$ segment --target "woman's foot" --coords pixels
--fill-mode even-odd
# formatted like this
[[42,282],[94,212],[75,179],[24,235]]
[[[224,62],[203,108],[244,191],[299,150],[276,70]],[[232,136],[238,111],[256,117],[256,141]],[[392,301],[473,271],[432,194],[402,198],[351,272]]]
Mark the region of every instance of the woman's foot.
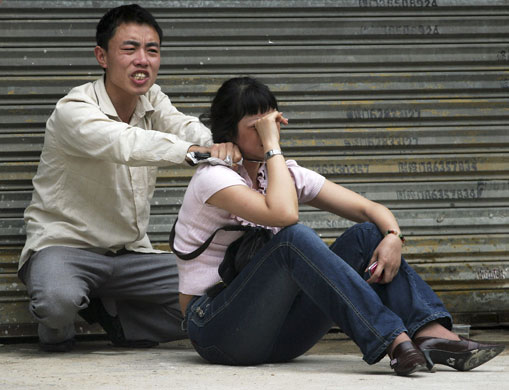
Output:
[[426,359],[428,370],[432,368],[434,364],[440,364],[449,366],[460,371],[468,371],[485,363],[499,354],[505,349],[505,345],[480,343],[463,337],[459,337],[460,341],[434,337],[416,337],[414,341],[415,343],[423,353]]
[[458,341],[460,340],[459,336],[443,326],[437,321],[433,321],[428,323],[418,330],[414,336],[414,339],[422,337],[430,337],[439,338]]
[[394,340],[389,349],[390,365],[397,375],[403,376],[407,376],[426,367],[426,360],[423,354],[419,349],[409,338],[406,334],[401,334]]

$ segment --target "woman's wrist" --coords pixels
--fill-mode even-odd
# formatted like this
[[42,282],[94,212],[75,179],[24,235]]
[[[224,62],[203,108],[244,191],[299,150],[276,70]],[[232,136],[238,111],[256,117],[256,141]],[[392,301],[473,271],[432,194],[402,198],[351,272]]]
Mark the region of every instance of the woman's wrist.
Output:
[[398,230],[393,229],[389,229],[385,232],[385,236],[391,236],[398,237],[402,244],[406,243],[405,242],[405,238],[403,234]]
[[264,153],[266,153],[270,150],[281,150],[281,147],[278,141],[277,140],[270,142],[271,141],[262,142],[263,144]]
[[267,151],[264,156],[264,160],[266,161],[275,156],[279,155],[283,156],[283,154],[281,150],[279,149],[271,149]]

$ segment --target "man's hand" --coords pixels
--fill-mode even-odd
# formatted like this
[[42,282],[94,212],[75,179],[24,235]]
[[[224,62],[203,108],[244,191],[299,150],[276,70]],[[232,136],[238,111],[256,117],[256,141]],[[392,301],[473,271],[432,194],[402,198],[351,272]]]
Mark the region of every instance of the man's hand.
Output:
[[192,145],[188,150],[188,152],[193,152],[210,153],[212,158],[213,157],[229,162],[227,161],[232,161],[234,165],[240,161],[241,161],[242,157],[241,153],[239,149],[235,144],[230,142],[226,143],[214,144],[210,147]]

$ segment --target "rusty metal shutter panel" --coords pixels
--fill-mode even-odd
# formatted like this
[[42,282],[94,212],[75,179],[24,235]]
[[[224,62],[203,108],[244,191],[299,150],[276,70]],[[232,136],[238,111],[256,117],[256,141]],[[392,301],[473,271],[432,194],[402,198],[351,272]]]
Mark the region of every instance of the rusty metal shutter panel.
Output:
[[[281,136],[286,155],[365,196],[392,208],[409,239],[404,256],[442,297],[456,319],[466,322],[500,324],[509,322],[507,295],[509,284],[509,103],[509,0],[348,0],[344,1],[322,0],[200,1],[178,0],[140,2],[154,12],[165,32],[161,72],[158,82],[182,112],[198,115],[205,110],[218,86],[229,76],[248,73],[270,84],[290,122]],[[102,73],[93,57],[95,25],[105,10],[122,2],[4,0],[0,6],[1,53],[0,102],[0,334],[4,337],[35,334],[35,324],[28,314],[25,288],[16,278],[17,259],[25,238],[23,212],[31,197],[31,180],[36,171],[46,121],[57,100],[75,86],[95,79]],[[184,167],[161,168],[153,203],[149,235],[156,246],[165,249],[168,234],[193,169]],[[301,211],[301,220],[316,229],[327,243],[349,226],[349,222],[304,206]]]

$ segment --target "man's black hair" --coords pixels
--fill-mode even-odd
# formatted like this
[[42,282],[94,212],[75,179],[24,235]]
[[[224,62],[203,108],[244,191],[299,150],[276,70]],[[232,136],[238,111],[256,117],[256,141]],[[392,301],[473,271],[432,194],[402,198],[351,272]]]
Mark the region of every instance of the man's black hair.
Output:
[[159,36],[160,43],[162,43],[163,33],[158,23],[150,12],[136,4],[129,4],[110,9],[101,19],[97,25],[96,32],[96,39],[97,45],[108,51],[108,43],[115,33],[117,27],[124,23],[133,23],[152,26],[155,29]]

